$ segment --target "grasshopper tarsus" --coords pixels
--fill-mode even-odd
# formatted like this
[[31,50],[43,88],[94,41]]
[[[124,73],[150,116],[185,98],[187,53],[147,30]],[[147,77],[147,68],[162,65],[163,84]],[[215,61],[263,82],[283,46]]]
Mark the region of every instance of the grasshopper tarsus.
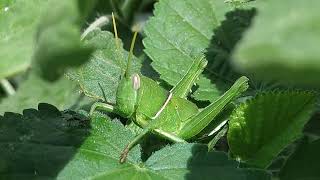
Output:
[[119,162],[121,163],[119,164],[123,164],[125,162],[128,155],[130,149],[128,144],[126,147],[122,152],[120,156]]

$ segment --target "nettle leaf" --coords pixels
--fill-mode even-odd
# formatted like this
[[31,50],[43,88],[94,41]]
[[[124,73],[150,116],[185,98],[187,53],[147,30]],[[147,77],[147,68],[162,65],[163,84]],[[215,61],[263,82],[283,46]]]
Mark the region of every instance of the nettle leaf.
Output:
[[[88,35],[85,40],[85,43],[96,48],[96,51],[92,55],[88,63],[85,64],[78,69],[70,71],[68,75],[71,79],[78,82],[83,92],[88,96],[97,99],[104,100],[104,95],[106,96],[106,100],[111,103],[115,103],[116,91],[120,79],[120,75],[125,71],[126,67],[128,53],[123,49],[117,50],[115,39],[112,33],[105,31],[95,30]],[[131,68],[131,72],[140,72],[141,64],[137,58],[133,57],[132,61],[133,67]]]
[[67,1],[62,1],[58,3],[55,1],[50,1],[48,5],[47,11],[43,16],[39,25],[39,26],[36,38],[36,48],[34,58],[34,66],[39,69],[40,74],[45,78],[49,80],[57,80],[64,72],[67,67],[80,65],[87,61],[93,51],[93,47],[85,46],[80,40],[81,33],[80,30],[84,22],[89,10],[93,5],[95,1],[88,1],[71,0]]
[[54,105],[60,109],[67,109],[76,104],[77,100],[79,100],[79,93],[77,93],[77,85],[71,81],[63,78],[53,83],[50,83],[45,81],[39,77],[31,73],[27,80],[21,83],[16,94],[3,99],[0,102],[0,114],[3,114],[5,112],[15,112],[19,113],[23,111],[23,109],[37,107],[38,103],[41,102],[49,103]]
[[0,5],[0,57],[1,61],[0,66],[0,79],[7,77],[26,70],[29,66],[31,62],[34,45],[34,38],[37,26],[39,22],[40,16],[43,12],[47,4],[48,0],[21,0],[3,1],[1,0]]
[[[71,179],[69,177],[79,179],[87,179],[84,177],[92,176],[92,172],[96,175],[107,170],[111,170],[123,168],[125,169],[129,166],[120,166],[118,162],[119,154],[122,149],[124,144],[128,142],[131,134],[129,130],[125,130],[120,123],[110,122],[110,118],[105,118],[99,117],[93,118],[90,125],[90,120],[83,116],[72,113],[60,113],[54,106],[46,104],[39,104],[39,110],[29,109],[24,111],[22,115],[11,113],[6,113],[2,118],[0,115],[0,128],[1,126],[0,141],[1,145],[0,150],[1,162],[0,171],[1,177],[6,179],[19,178],[23,179],[38,178],[46,178]],[[139,148],[137,147],[129,154],[128,161],[136,161],[139,156]]]
[[198,144],[190,144],[176,144],[172,146],[168,146],[155,153],[145,162],[145,166],[151,169],[151,171],[158,175],[159,179],[223,179],[227,180],[238,179],[271,179],[267,172],[251,169],[241,169],[237,168],[238,164],[236,161],[229,160],[227,155],[225,153],[216,151],[212,152],[208,152],[207,146]]
[[[191,1],[193,0],[178,0],[174,1],[166,0],[162,0],[155,5],[154,16],[148,22],[145,28],[146,37],[143,42],[146,48],[145,51],[152,60],[152,67],[160,74],[160,78],[164,80],[168,83],[173,86],[181,79],[191,65],[194,58],[205,51],[210,45],[212,36],[215,35],[214,30],[218,29],[222,21],[226,18],[224,14],[235,9],[234,3],[224,3],[223,1],[209,0]],[[220,72],[216,72],[218,65],[222,62],[226,60],[226,58],[220,59],[218,64],[214,65],[210,61],[215,58],[214,56],[223,55],[221,54],[230,52],[220,51],[220,48],[215,50],[215,55],[211,57],[207,57],[209,64],[206,75],[209,76],[210,80],[203,76],[200,77],[199,89],[194,95],[195,98],[199,100],[214,100],[220,94],[216,87],[209,81],[217,77],[216,76]],[[234,43],[229,41],[226,36],[222,43]],[[237,30],[237,25],[232,28]],[[234,33],[238,33],[237,31],[233,31]]]
[[287,91],[283,92],[271,92],[258,95],[254,98],[242,104],[234,111],[230,117],[228,136],[227,135],[231,154],[238,159],[252,165],[263,168],[266,168],[272,161],[284,148],[302,135],[302,131],[305,124],[309,120],[315,105],[315,96],[313,93],[300,91]]
[[281,170],[280,175],[280,179],[283,180],[300,180],[304,179],[309,180],[313,180],[320,179],[320,175],[319,166],[320,158],[319,154],[320,150],[320,140],[316,140],[318,141],[308,142],[303,142],[298,148],[289,158],[284,166]]
[[248,31],[236,50],[233,57],[235,67],[243,72],[251,75],[257,78],[269,80],[280,80],[285,83],[302,84],[307,84],[315,86],[319,86],[320,82],[318,76],[320,72],[320,66],[319,62],[320,54],[317,46],[320,39],[319,35],[320,29],[320,16],[318,8],[320,2],[316,0],[311,0],[307,3],[299,0],[285,0],[281,1],[273,0],[261,2],[258,9],[258,15],[254,21],[252,28]]
[[167,147],[155,153],[143,164],[140,159],[140,153],[138,145],[131,151],[125,164],[119,164],[119,156],[122,150],[125,146],[133,137],[132,132],[117,121],[111,121],[110,118],[100,115],[96,113],[90,121],[83,116],[69,112],[61,113],[53,106],[46,104],[39,104],[39,110],[29,109],[24,111],[23,115],[11,113],[6,113],[2,118],[0,115],[0,125],[1,129],[0,134],[0,154],[1,160],[0,173],[2,178],[9,179],[18,178],[22,179],[39,178],[74,179],[178,179],[191,178],[212,179],[212,177],[219,179],[270,179],[269,175],[263,171],[242,169],[237,168],[237,162],[228,159],[227,154],[220,152],[207,152],[207,148],[203,145],[195,144],[178,144]]
[[[228,12],[225,15],[225,20],[221,21],[220,26],[214,29],[214,34],[206,51],[206,53],[208,60],[208,64],[205,72],[204,72],[206,76],[211,77],[211,81],[213,81],[220,90],[226,91],[228,87],[232,85],[236,79],[240,77],[241,75],[235,71],[233,69],[230,64],[231,55],[235,47],[240,39],[241,39],[244,32],[250,25],[253,18],[255,14],[255,10],[249,6],[245,6],[245,7]],[[251,79],[251,87],[256,90],[256,89],[261,87],[261,84],[257,87],[253,86],[256,82]]]

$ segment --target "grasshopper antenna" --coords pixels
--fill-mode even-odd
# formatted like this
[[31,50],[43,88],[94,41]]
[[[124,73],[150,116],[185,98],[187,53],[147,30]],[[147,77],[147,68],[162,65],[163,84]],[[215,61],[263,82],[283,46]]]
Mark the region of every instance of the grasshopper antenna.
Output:
[[129,71],[131,67],[132,62],[130,61],[132,61],[133,53],[134,48],[136,39],[138,33],[139,32],[135,31],[131,42],[130,49],[127,61],[127,65],[125,73],[125,75],[127,78],[131,75],[129,75]]
[[[127,61],[126,69],[124,73],[124,76],[128,78],[129,76],[129,70],[131,66],[131,60],[133,55],[133,51],[137,35],[137,33],[139,32],[135,31],[133,36],[130,48],[130,51],[128,56]],[[115,41],[118,52],[120,52],[120,44],[118,34],[115,18],[113,11],[112,14],[112,19],[114,31],[115,37]],[[120,64],[122,64],[121,62],[123,61],[120,61]]]
[[115,41],[117,49],[120,50],[119,40],[118,35],[116,23],[114,14],[112,11],[112,19],[114,31],[115,37]]

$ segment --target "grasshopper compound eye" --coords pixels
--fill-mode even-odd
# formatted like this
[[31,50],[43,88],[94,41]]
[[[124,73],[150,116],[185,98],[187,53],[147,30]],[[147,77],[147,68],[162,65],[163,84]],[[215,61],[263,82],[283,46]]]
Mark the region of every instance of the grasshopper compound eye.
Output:
[[140,76],[138,74],[134,74],[132,77],[132,82],[134,90],[138,90],[140,87]]

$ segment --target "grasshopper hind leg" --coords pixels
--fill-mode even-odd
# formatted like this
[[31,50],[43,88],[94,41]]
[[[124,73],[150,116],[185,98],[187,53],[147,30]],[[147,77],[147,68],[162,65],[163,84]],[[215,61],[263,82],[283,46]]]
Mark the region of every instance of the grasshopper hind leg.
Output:
[[186,124],[184,124],[178,136],[184,139],[188,139],[196,135],[202,131],[211,121],[213,121],[216,116],[231,102],[238,97],[244,92],[248,89],[249,85],[248,84],[248,78],[244,76],[242,76],[233,84],[231,88],[227,91],[214,102],[212,103],[201,111],[199,112],[188,120]]

